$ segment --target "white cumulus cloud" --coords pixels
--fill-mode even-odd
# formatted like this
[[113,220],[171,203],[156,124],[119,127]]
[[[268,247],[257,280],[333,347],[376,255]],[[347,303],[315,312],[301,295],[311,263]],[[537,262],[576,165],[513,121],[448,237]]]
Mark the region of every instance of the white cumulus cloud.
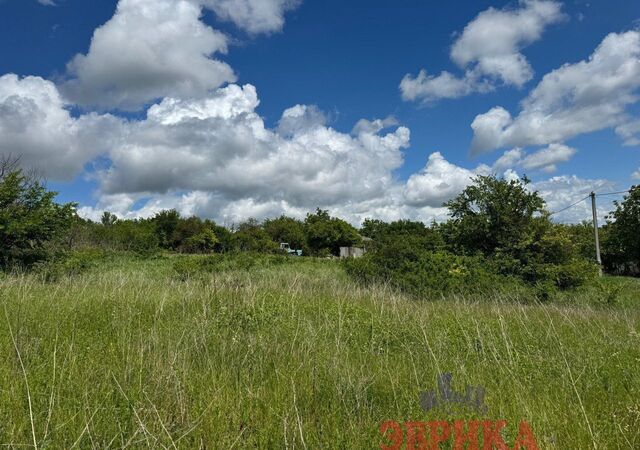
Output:
[[297,7],[301,2],[301,0],[197,0],[206,7],[213,10],[221,19],[231,21],[240,28],[252,34],[266,33],[280,31],[283,27],[285,20],[285,13]]
[[93,113],[76,118],[72,117],[67,109],[68,105],[63,99],[53,83],[38,77],[29,77],[21,78],[13,74],[8,74],[0,77],[0,155],[19,157],[21,165],[26,168],[34,169],[45,177],[56,180],[68,180],[81,171],[84,165],[108,150],[113,142],[119,135],[120,120],[110,116],[103,116]]
[[626,111],[628,106],[637,103],[640,84],[640,31],[630,31],[620,34],[612,33],[607,36],[588,59],[574,64],[567,64],[547,74],[538,85],[522,102],[521,112],[514,119],[505,108],[497,107],[476,117],[471,126],[474,132],[472,153],[480,153],[503,147],[539,145],[562,142],[577,135],[611,127],[618,127],[618,132],[632,145],[638,132],[638,124]]
[[539,170],[545,172],[553,172],[557,170],[557,164],[567,162],[577,153],[577,150],[564,144],[553,143],[546,147],[538,150],[532,153],[527,153],[520,148],[517,148],[507,151],[494,163],[493,168],[497,170],[511,169],[518,167],[529,170]]
[[439,75],[430,75],[423,69],[416,78],[407,73],[401,82],[400,89],[404,100],[429,102],[444,98],[458,98],[474,92],[486,92],[494,89],[498,83],[520,87],[532,78],[534,72],[526,58],[521,52],[522,48],[540,39],[545,28],[564,19],[560,3],[552,0],[522,0],[517,8],[507,8],[499,10],[492,7],[482,12],[466,26],[451,48],[450,57],[466,73],[458,77],[445,70]]
[[452,198],[463,190],[467,186],[471,183],[471,179],[477,174],[472,171],[455,165],[446,160],[440,152],[436,152],[431,154],[425,167],[419,172],[410,176],[406,184],[404,193],[407,203],[414,206],[422,206],[441,207],[444,202]]
[[251,85],[239,86],[234,84],[217,90],[198,100],[166,99],[149,109],[146,120],[128,123],[126,138],[109,152],[111,167],[97,174],[104,194],[162,194],[179,191],[200,191],[214,193],[230,201],[250,198],[258,202],[287,202],[293,207],[313,208],[319,205],[341,204],[347,201],[362,201],[383,196],[394,183],[392,172],[403,163],[402,149],[409,145],[410,130],[402,126],[385,132],[381,123],[361,121],[353,134],[341,133],[325,125],[322,114],[314,107],[298,105],[285,111],[276,130],[268,129],[255,110],[259,103],[255,88]]
[[200,20],[201,6],[188,0],[120,0],[114,15],[107,23],[95,30],[88,53],[76,55],[68,65],[69,80],[62,85],[63,92],[74,102],[84,106],[111,109],[136,110],[156,99],[168,96],[190,97],[204,95],[209,89],[216,88],[226,82],[235,81],[234,71],[227,64],[213,58],[216,53],[224,54],[227,50],[228,39],[225,35],[209,27]]

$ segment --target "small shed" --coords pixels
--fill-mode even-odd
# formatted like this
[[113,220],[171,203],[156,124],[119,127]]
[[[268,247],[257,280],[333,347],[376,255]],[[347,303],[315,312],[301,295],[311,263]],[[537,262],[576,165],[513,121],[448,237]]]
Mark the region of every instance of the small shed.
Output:
[[363,256],[365,252],[365,249],[360,247],[340,247],[340,258],[348,258],[352,257],[354,258],[358,258]]

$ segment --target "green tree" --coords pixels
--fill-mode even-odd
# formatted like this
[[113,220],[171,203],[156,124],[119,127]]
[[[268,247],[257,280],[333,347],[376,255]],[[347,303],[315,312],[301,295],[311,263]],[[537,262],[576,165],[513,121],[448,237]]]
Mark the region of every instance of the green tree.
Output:
[[185,219],[181,219],[178,221],[172,234],[169,243],[170,247],[179,251],[188,253],[192,251],[192,246],[193,240],[190,244],[189,240],[205,232],[206,229],[211,229],[211,224],[197,217],[193,216]]
[[491,255],[498,252],[514,255],[533,241],[537,232],[548,223],[544,209],[545,203],[538,193],[527,189],[528,180],[507,180],[493,176],[478,176],[461,194],[444,204],[449,210],[451,220],[446,229],[450,242],[456,250],[469,254],[480,253]]
[[255,219],[250,219],[239,225],[233,236],[237,250],[244,251],[266,253],[272,253],[277,251],[279,247],[271,238],[270,236]]
[[614,201],[615,210],[608,215],[603,241],[603,254],[605,266],[608,270],[638,275],[640,271],[640,186],[632,186],[628,195],[625,195],[622,202]]
[[308,214],[305,220],[305,232],[307,236],[307,241],[311,251],[317,255],[327,254],[339,255],[339,247],[357,246],[362,244],[362,240],[356,229],[351,225],[345,221],[337,218],[330,217],[329,212],[318,208],[314,214]]
[[72,203],[61,205],[53,202],[57,193],[48,191],[40,181],[27,177],[19,169],[9,172],[4,172],[0,178],[0,269],[6,269],[15,266],[28,267],[50,256],[53,250],[53,245],[69,229],[76,214],[75,209],[76,205]]
[[498,274],[520,277],[528,283],[544,287],[545,291],[556,288],[567,289],[581,285],[596,275],[595,265],[580,256],[579,248],[572,239],[572,235],[566,227],[553,224],[544,208],[545,203],[538,193],[527,189],[528,180],[507,180],[489,176],[479,176],[457,197],[445,204],[449,208],[452,220],[441,228],[451,249],[470,255],[483,254]]
[[172,238],[181,220],[180,214],[174,209],[170,210],[164,210],[156,214],[151,220],[154,223],[160,244],[163,248],[171,248]]
[[117,223],[118,219],[116,215],[111,213],[107,211],[104,211],[101,217],[101,224],[105,226],[112,226],[116,223]]
[[383,221],[378,219],[374,219],[366,218],[363,222],[360,231],[361,235],[375,240],[379,238],[389,228],[389,224]]
[[186,239],[182,247],[183,251],[190,253],[208,253],[214,251],[218,242],[217,237],[212,229],[208,227],[205,227],[198,233]]
[[306,236],[303,222],[283,215],[274,219],[268,219],[263,222],[263,228],[275,243],[289,243],[291,248],[296,249],[306,249],[307,245],[306,240]]

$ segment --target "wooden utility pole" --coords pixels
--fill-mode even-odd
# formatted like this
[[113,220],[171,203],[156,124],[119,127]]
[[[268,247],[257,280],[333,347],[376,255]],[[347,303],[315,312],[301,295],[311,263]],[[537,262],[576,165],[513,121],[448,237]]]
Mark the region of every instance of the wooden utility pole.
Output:
[[596,196],[595,192],[591,192],[590,196],[592,205],[593,222],[595,239],[596,255],[596,260],[600,268],[600,275],[602,275],[602,262],[601,257],[599,237],[598,226],[597,212],[596,201]]

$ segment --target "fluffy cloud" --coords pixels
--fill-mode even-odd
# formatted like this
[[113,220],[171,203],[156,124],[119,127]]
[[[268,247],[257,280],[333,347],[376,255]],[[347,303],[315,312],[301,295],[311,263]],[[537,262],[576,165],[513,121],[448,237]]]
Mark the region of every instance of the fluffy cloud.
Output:
[[466,186],[470,184],[471,179],[477,174],[469,170],[452,164],[445,159],[439,151],[431,154],[425,167],[418,173],[411,175],[406,184],[404,195],[408,204],[414,206],[422,206],[441,207],[443,203],[461,192]]
[[102,192],[106,194],[130,193],[139,194],[197,191],[210,192],[232,201],[250,198],[260,203],[285,201],[293,207],[312,208],[316,206],[342,204],[347,200],[357,202],[382,196],[393,184],[392,172],[402,164],[403,159],[401,149],[409,145],[409,129],[402,127],[382,133],[383,122],[359,122],[352,135],[341,133],[325,125],[323,116],[316,108],[298,105],[285,111],[276,130],[267,129],[255,109],[259,103],[255,88],[250,85],[228,85],[198,100],[166,99],[149,109],[146,120],[129,123],[122,144],[110,150],[111,168],[99,173]]
[[28,77],[21,79],[15,74],[0,76],[0,154],[19,156],[22,166],[36,170],[45,177],[58,180],[69,179],[82,170],[84,165],[100,154],[105,152],[119,134],[120,121],[112,116],[101,116],[94,113],[74,118],[70,114],[65,103],[54,84],[39,77]]
[[611,33],[607,36],[588,59],[574,64],[566,64],[546,75],[534,90],[523,100],[521,113],[515,119],[503,107],[496,107],[484,114],[477,116],[471,125],[474,132],[472,154],[509,146],[545,145],[555,142],[561,142],[577,135],[611,127],[618,127],[618,132],[631,144],[638,131],[637,123],[625,112],[628,106],[637,102],[640,85],[640,31],[630,31],[622,34]]
[[540,39],[545,27],[560,21],[565,17],[561,11],[561,4],[552,0],[521,0],[519,8],[498,10],[491,8],[480,13],[473,21],[468,24],[453,45],[450,53],[451,59],[466,72],[461,78],[446,71],[437,76],[428,74],[423,69],[416,78],[409,74],[405,75],[400,85],[403,99],[410,101],[420,100],[424,102],[428,102],[443,98],[458,98],[474,92],[486,92],[494,89],[497,83],[520,87],[533,77],[533,70],[524,55],[520,52],[522,48]]
[[453,99],[465,96],[475,91],[486,91],[491,90],[491,86],[487,84],[481,85],[470,75],[463,78],[459,78],[449,72],[444,71],[438,76],[428,74],[426,70],[422,69],[416,78],[409,74],[405,75],[400,84],[400,90],[404,101],[413,101],[420,100],[427,103],[440,99]]
[[67,65],[67,79],[61,87],[66,96],[73,102],[86,107],[95,107],[105,109],[138,110],[147,104],[163,97],[199,97],[227,82],[234,82],[237,78],[229,65],[217,59],[216,55],[226,54],[229,37],[205,24],[201,19],[203,7],[213,10],[220,19],[234,22],[238,27],[252,34],[275,32],[283,27],[285,13],[298,5],[300,0],[119,0],[114,16],[95,31],[87,54],[78,54]]
[[547,147],[525,157],[522,161],[522,167],[526,169],[531,169],[535,170],[539,169],[548,172],[553,172],[557,170],[557,164],[563,162],[568,162],[577,151],[578,150],[562,144],[552,144]]
[[235,80],[234,71],[226,64],[211,57],[217,53],[227,53],[227,37],[204,24],[200,19],[201,7],[196,3],[186,0],[120,0],[115,15],[107,23],[95,30],[87,55],[76,55],[68,65],[69,80],[62,85],[62,90],[74,103],[108,109],[136,110],[152,100],[167,96],[191,97],[203,95],[210,89]]
[[554,143],[529,155],[521,149],[517,148],[507,151],[497,160],[493,166],[494,170],[502,170],[510,168],[519,167],[529,170],[540,170],[546,172],[553,172],[557,170],[557,164],[569,161],[578,150],[571,147],[561,144]]
[[520,165],[525,154],[524,150],[517,148],[506,151],[493,165],[494,170],[499,170],[512,169]]
[[[378,189],[369,190],[367,195],[354,196],[346,195],[322,203],[291,200],[289,193],[280,197],[272,192],[265,196],[254,190],[235,196],[224,190],[184,190],[173,188],[164,193],[141,192],[103,193],[96,207],[85,207],[80,209],[79,214],[97,221],[102,212],[108,210],[122,217],[149,217],[164,209],[174,208],[186,215],[196,215],[213,218],[219,223],[227,225],[238,223],[251,217],[259,219],[285,214],[303,219],[305,214],[317,206],[329,209],[333,213],[359,226],[366,217],[374,217],[389,221],[408,218],[427,222],[447,220],[447,211],[441,204],[454,197],[470,184],[473,176],[496,172],[496,165],[492,168],[482,165],[470,170],[448,162],[440,152],[431,154],[426,165],[419,173],[412,175],[405,184],[396,180],[387,184],[383,193]],[[588,195],[592,191],[615,190],[615,183],[604,179],[594,180],[582,179],[575,176],[558,176],[529,185],[530,189],[539,191],[547,203],[547,210],[557,211]],[[578,222],[590,219],[590,204],[586,201],[554,216],[554,219],[566,222]],[[599,202],[599,214],[602,219],[611,209],[611,204],[605,199]],[[519,178],[515,171],[509,169],[503,172],[503,176],[511,181]],[[354,189],[363,188],[354,182]]]
[[640,167],[639,169],[632,173],[631,178],[632,176],[632,179],[640,180]]
[[231,21],[239,27],[252,34],[267,33],[281,30],[285,21],[284,16],[286,12],[295,8],[301,3],[301,0],[199,0],[204,6],[214,11],[221,19]]

